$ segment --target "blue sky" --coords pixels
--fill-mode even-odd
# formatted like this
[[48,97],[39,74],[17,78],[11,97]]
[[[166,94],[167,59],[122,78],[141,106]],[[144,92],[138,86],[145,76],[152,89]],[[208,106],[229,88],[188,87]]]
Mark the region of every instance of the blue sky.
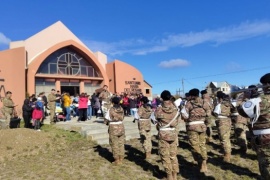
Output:
[[270,71],[270,1],[266,0],[255,1],[249,0],[233,0],[221,1],[213,0],[197,1],[193,0],[185,1],[173,0],[169,1],[157,0],[118,0],[114,1],[106,0],[79,0],[51,1],[39,0],[35,1],[27,0],[2,0],[0,8],[0,50],[7,49],[10,41],[23,40],[56,22],[60,20],[93,51],[101,51],[108,56],[109,61],[116,59],[129,63],[141,71],[145,80],[153,86],[153,92],[158,94],[166,88],[175,94],[177,88],[183,90],[182,82],[183,78],[185,92],[193,88],[203,89],[211,81],[225,81],[234,85],[245,86],[258,83],[261,76]]

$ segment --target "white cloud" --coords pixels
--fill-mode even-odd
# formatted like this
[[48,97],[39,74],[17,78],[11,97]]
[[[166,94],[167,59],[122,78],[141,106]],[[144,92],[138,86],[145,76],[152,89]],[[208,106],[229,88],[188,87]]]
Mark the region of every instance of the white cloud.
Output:
[[237,71],[242,70],[242,66],[239,64],[235,62],[229,62],[226,67],[227,70],[230,71]]
[[8,45],[9,44],[11,40],[4,35],[4,34],[0,32],[0,44],[3,44]]
[[173,60],[164,61],[160,62],[159,67],[165,68],[169,68],[182,67],[189,66],[190,64],[187,60],[181,59],[171,59]]
[[167,37],[154,38],[151,40],[141,39],[132,39],[124,40],[116,42],[106,42],[90,41],[88,40],[84,41],[87,46],[94,51],[98,50],[110,55],[121,55],[127,53],[135,55],[145,55],[149,53],[163,52],[175,47],[189,47],[204,43],[213,43],[217,45],[234,41],[238,41],[255,37],[260,36],[265,36],[270,35],[270,21],[264,21],[248,22],[248,21],[238,25],[211,30],[206,30],[199,32],[192,32],[176,34],[172,34],[165,36]]

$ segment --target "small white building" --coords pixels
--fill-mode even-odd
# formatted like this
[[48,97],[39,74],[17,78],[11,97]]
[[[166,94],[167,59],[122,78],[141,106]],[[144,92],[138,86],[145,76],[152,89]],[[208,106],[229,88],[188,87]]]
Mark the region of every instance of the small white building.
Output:
[[210,82],[206,87],[207,92],[210,94],[214,94],[218,91],[221,91],[226,94],[230,94],[231,90],[231,88],[230,84],[229,84],[225,81],[221,82]]

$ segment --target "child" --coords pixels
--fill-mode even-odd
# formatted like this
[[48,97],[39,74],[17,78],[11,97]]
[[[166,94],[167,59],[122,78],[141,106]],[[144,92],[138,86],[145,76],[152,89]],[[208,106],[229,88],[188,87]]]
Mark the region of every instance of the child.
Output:
[[40,121],[42,120],[43,116],[42,106],[43,106],[42,102],[37,102],[36,105],[35,109],[34,109],[32,114],[32,118],[34,122],[34,129],[38,131],[40,131]]

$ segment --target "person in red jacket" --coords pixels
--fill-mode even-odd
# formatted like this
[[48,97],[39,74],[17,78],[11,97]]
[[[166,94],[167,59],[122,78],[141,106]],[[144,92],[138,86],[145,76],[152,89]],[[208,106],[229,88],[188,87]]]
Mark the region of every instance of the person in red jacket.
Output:
[[123,99],[122,106],[124,110],[124,114],[125,116],[129,116],[130,114],[129,98],[129,95],[125,93],[123,98],[122,101]]
[[79,113],[78,123],[79,122],[83,120],[85,121],[87,119],[87,115],[88,101],[88,97],[84,94],[86,93],[81,93],[81,96],[80,94],[78,105],[79,103],[78,107]]
[[40,131],[40,123],[43,117],[43,110],[42,106],[43,106],[42,102],[37,102],[35,109],[33,110],[32,117],[34,124],[34,129],[38,131]]

